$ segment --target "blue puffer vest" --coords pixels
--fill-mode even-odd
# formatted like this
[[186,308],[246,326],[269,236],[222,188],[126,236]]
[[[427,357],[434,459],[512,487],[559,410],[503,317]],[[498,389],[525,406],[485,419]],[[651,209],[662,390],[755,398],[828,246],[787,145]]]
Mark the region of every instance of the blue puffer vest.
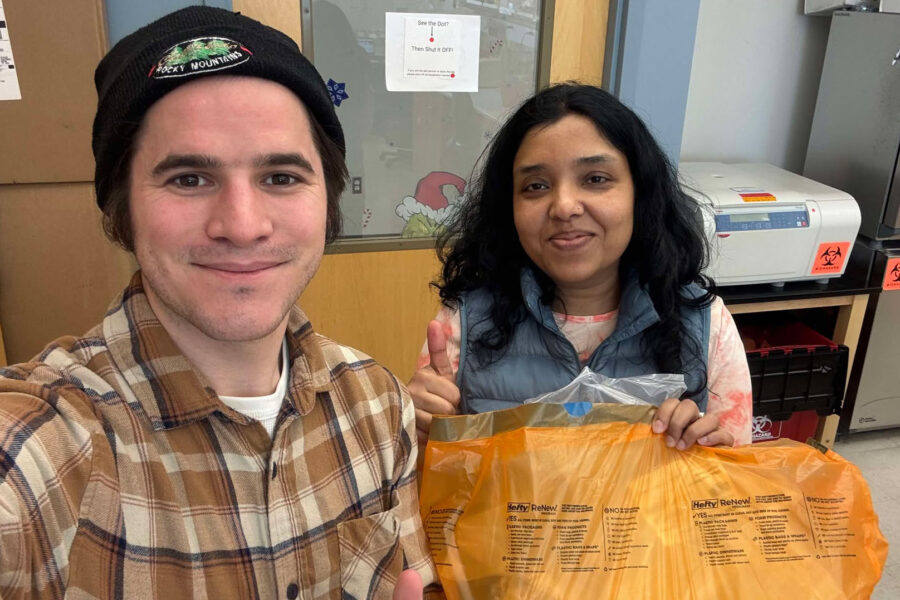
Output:
[[[518,325],[503,356],[497,361],[486,365],[471,350],[471,345],[484,331],[492,326],[489,318],[490,294],[481,289],[468,293],[462,300],[460,309],[461,323],[460,360],[456,379],[461,392],[461,412],[477,413],[520,405],[526,399],[561,388],[571,382],[583,368],[573,346],[557,327],[550,307],[541,303],[539,286],[531,270],[524,269],[521,279],[521,287],[527,311],[527,319]],[[594,371],[612,377],[625,377],[655,373],[652,359],[642,351],[641,341],[645,331],[660,320],[647,291],[639,284],[636,274],[624,279],[616,327],[612,335],[602,342],[590,357],[586,365]],[[683,351],[683,364],[688,366],[684,372],[687,389],[697,388],[706,372],[710,318],[710,310],[708,306],[698,310],[691,310],[682,316],[686,331],[698,341],[702,355],[699,359]],[[706,408],[707,394],[705,387],[700,394],[692,397],[702,411]],[[692,285],[684,289],[687,294],[696,297],[704,293],[699,286]]]

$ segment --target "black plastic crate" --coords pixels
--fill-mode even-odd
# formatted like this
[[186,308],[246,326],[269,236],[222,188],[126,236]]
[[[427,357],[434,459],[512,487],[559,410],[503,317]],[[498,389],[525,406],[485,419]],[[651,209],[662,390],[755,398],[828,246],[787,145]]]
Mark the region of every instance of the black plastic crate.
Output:
[[836,344],[800,322],[771,328],[742,328],[741,333],[745,341],[753,340],[756,347],[746,352],[750,370],[752,387],[754,416],[767,416],[773,420],[783,420],[788,418],[796,411],[816,410],[822,416],[839,413],[844,393],[848,363],[849,349],[845,346]]

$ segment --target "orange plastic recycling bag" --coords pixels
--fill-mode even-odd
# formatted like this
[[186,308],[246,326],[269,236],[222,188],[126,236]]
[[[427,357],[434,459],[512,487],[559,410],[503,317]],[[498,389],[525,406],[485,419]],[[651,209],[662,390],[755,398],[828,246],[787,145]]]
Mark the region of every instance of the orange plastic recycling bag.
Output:
[[492,413],[435,419],[425,455],[421,497],[422,515],[433,556],[448,599],[676,598],[761,600],[770,598],[823,599],[868,598],[881,574],[888,545],[879,530],[867,486],[857,468],[833,452],[824,453],[805,444],[782,440],[734,449],[691,448],[685,452],[667,448],[663,438],[649,430],[654,407],[596,404],[582,417],[570,417],[562,404],[532,404]]

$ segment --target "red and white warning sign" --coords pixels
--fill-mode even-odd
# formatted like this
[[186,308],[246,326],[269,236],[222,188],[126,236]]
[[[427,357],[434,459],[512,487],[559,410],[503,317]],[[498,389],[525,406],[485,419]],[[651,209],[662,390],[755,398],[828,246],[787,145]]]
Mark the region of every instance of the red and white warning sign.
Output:
[[813,262],[811,274],[815,275],[822,274],[835,274],[840,273],[850,250],[850,241],[844,242],[830,242],[820,244]]
[[893,257],[888,259],[885,270],[885,274],[882,287],[884,291],[895,290],[900,290],[900,257]]

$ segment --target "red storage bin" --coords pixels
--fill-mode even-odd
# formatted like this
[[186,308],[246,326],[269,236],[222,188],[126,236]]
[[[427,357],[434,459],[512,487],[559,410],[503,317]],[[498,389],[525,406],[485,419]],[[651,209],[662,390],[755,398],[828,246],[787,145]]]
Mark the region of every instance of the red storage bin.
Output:
[[766,415],[754,416],[752,427],[752,443],[786,438],[805,443],[809,437],[814,437],[817,428],[819,416],[815,410],[794,412],[787,420],[774,420]]
[[849,350],[846,346],[837,344],[802,323],[795,322],[771,327],[745,326],[739,328],[746,348],[753,393],[753,411],[755,417],[768,417],[772,422],[788,420],[795,412],[814,411],[819,415],[835,414],[839,412],[845,389]]

